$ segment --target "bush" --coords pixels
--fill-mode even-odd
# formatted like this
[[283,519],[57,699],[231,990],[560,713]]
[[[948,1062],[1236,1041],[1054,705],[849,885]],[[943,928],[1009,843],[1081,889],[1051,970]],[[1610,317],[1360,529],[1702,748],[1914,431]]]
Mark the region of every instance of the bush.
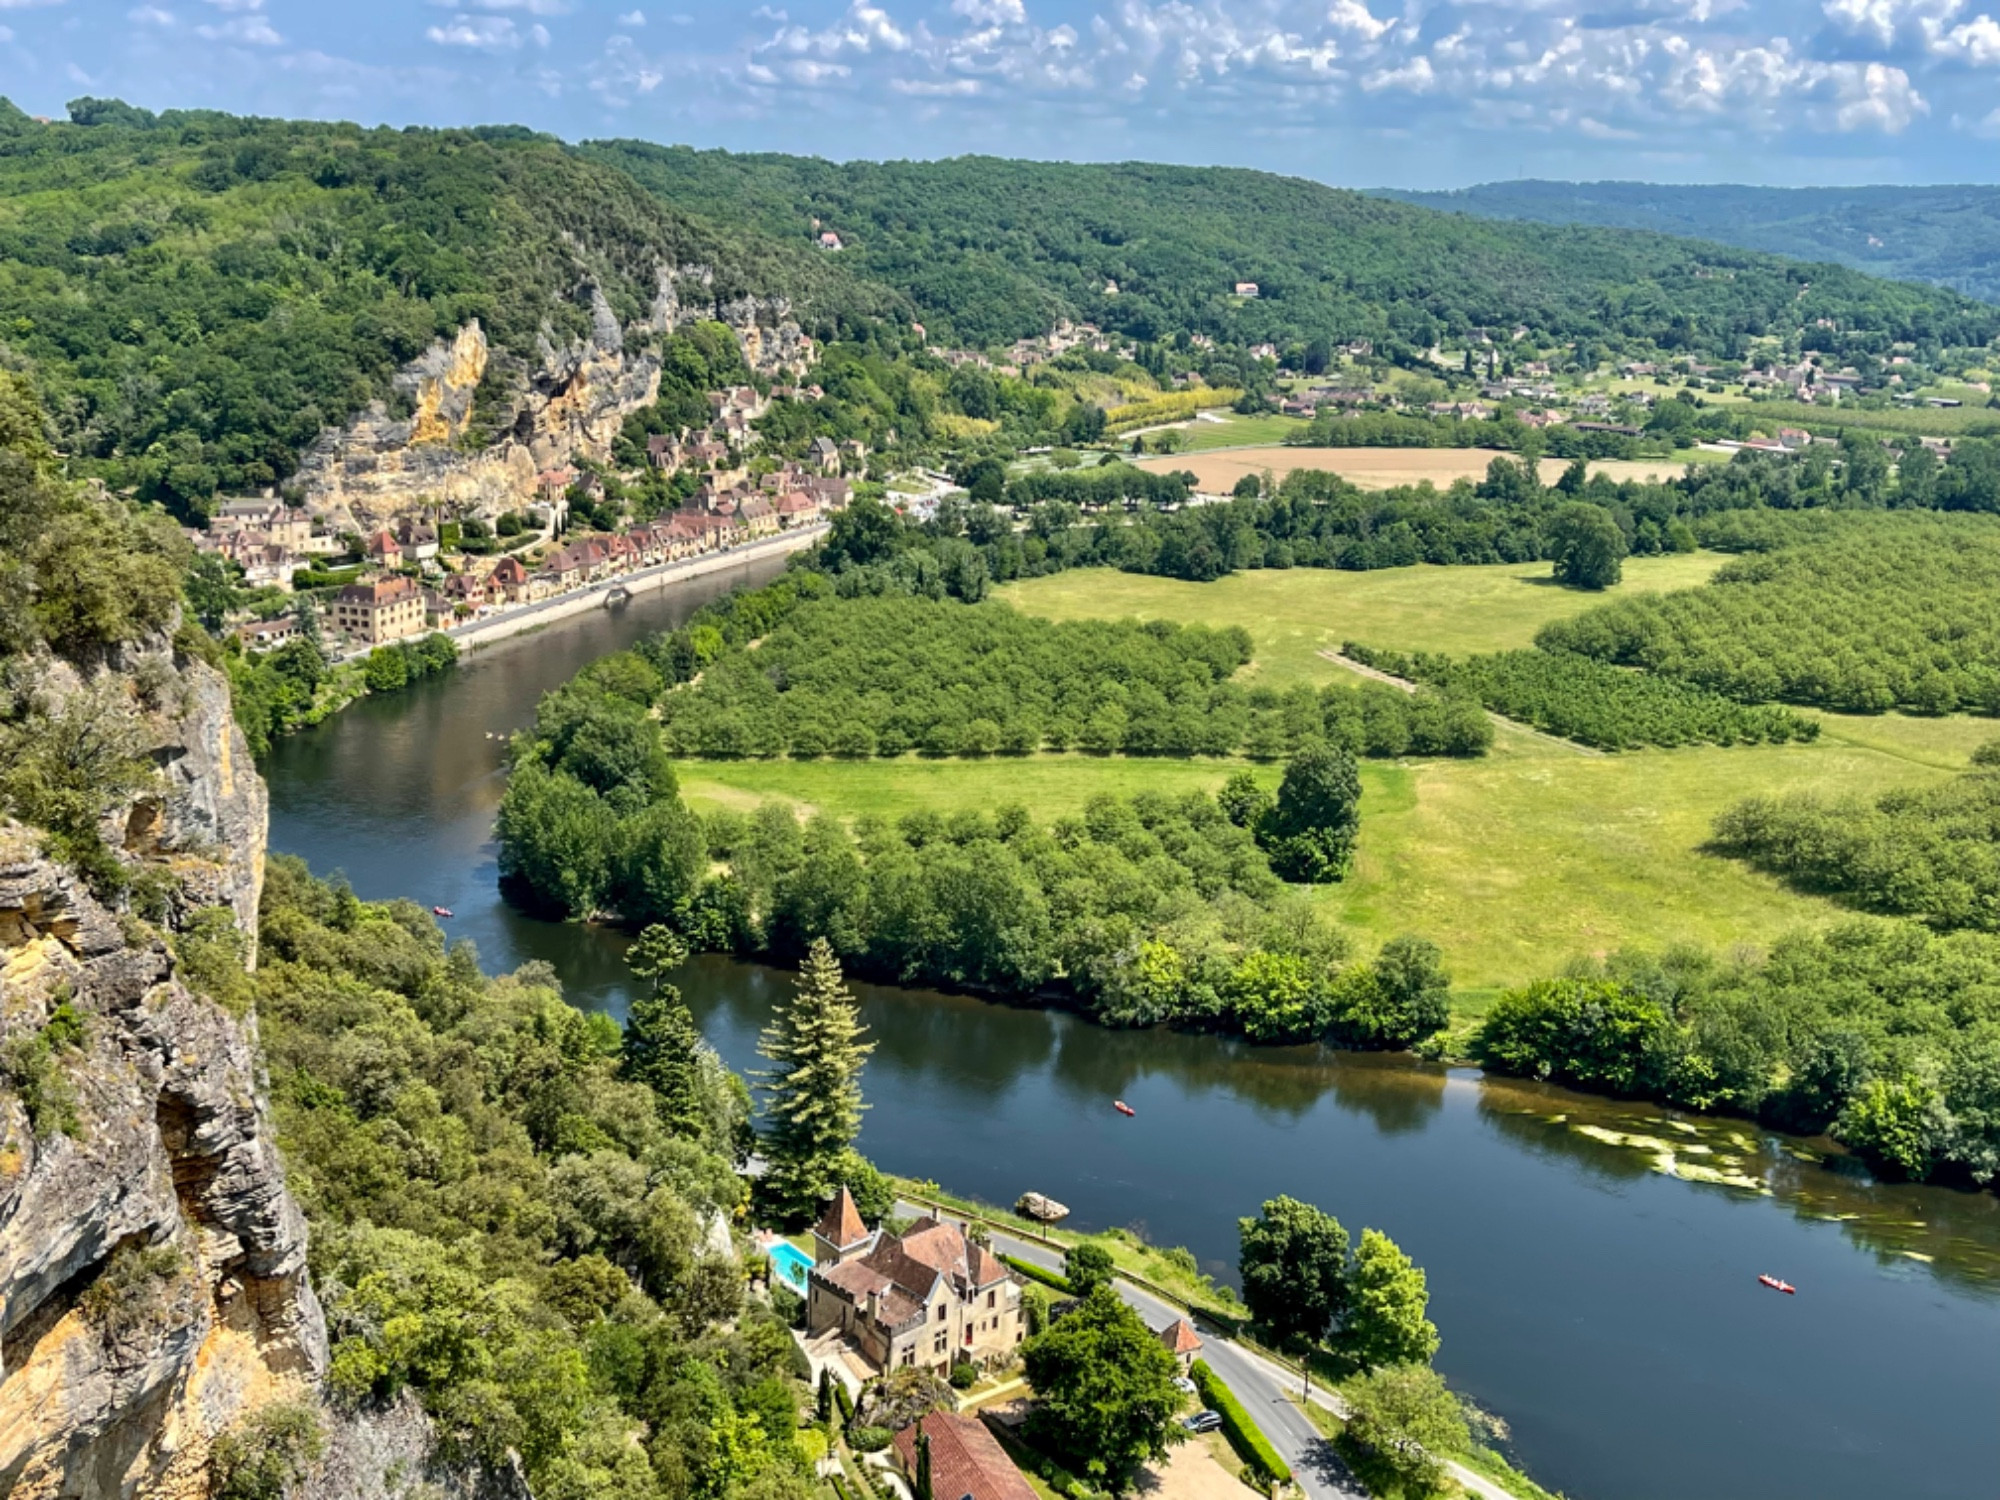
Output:
[[1007,1267],[1029,1280],[1053,1289],[1068,1297],[1078,1295],[1072,1285],[1064,1276],[1033,1263],[1002,1252],[997,1256]]
[[860,1453],[873,1453],[887,1448],[894,1436],[888,1428],[868,1426],[856,1426],[849,1430],[847,1436],[850,1446]]
[[1290,1484],[1292,1472],[1231,1391],[1203,1360],[1195,1360],[1190,1373],[1202,1401],[1222,1418],[1222,1429],[1241,1460],[1267,1484]]
[[950,1384],[957,1390],[968,1390],[978,1382],[979,1374],[978,1367],[968,1360],[959,1360],[952,1365],[949,1377]]
[[217,1436],[211,1451],[211,1500],[283,1500],[295,1483],[306,1475],[324,1451],[325,1438],[317,1411],[304,1403],[278,1402],[259,1408],[235,1427]]

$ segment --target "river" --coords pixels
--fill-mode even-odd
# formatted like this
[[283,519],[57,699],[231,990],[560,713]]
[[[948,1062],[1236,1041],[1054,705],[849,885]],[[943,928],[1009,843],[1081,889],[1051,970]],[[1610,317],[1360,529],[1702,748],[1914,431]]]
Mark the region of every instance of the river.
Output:
[[[1032,1187],[1071,1205],[1074,1227],[1130,1226],[1228,1276],[1238,1216],[1285,1192],[1392,1235],[1428,1272],[1443,1372],[1512,1429],[1512,1454],[1540,1480],[1581,1500],[1849,1500],[1987,1495],[2000,1491],[2000,1205],[1995,1195],[1874,1184],[1819,1143],[1405,1061],[1248,1046],[1201,1036],[1106,1032],[1072,1016],[941,994],[856,986],[878,1049],[867,1070],[864,1149],[884,1167],[1001,1203]],[[771,577],[783,564],[769,561],[688,584],[477,652],[456,672],[393,697],[364,700],[325,725],[281,743],[269,761],[273,850],[303,855],[321,874],[342,869],[366,899],[400,895],[455,910],[447,931],[474,940],[488,969],[549,961],[577,1003],[621,1014],[628,995],[618,934],[528,919],[499,900],[490,825],[503,787],[499,738],[530,721],[538,696],[594,658],[677,621],[726,588]],[[732,1067],[753,1067],[757,1033],[789,977],[757,966],[700,957],[683,985],[706,1034]],[[1793,1298],[1757,1286],[1765,1270],[1799,1285]],[[1131,1120],[1109,1109],[1115,1096],[1135,1105]]]

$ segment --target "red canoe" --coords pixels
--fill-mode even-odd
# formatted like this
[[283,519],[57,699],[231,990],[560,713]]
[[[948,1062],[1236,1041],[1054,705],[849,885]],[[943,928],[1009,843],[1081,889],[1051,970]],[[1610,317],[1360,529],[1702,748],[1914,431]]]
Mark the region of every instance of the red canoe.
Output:
[[1766,1274],[1760,1274],[1758,1278],[1759,1283],[1766,1287],[1788,1294],[1796,1294],[1796,1289],[1792,1284]]
[[442,906],[434,906],[432,909],[434,915],[441,918],[450,918],[454,915],[450,909]]
[[1122,1114],[1129,1117],[1135,1115],[1136,1111],[1123,1100],[1116,1100],[1113,1107]]

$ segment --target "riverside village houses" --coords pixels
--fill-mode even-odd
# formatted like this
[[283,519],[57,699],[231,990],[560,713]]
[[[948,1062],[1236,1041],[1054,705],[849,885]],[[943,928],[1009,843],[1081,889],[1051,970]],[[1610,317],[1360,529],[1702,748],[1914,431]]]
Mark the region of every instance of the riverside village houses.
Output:
[[1009,1357],[1025,1335],[1019,1284],[990,1250],[967,1239],[956,1226],[925,1216],[900,1237],[868,1230],[844,1186],[813,1229],[817,1260],[808,1277],[807,1322],[809,1337],[840,1332],[877,1368],[919,1367],[945,1374],[956,1361],[985,1362]]

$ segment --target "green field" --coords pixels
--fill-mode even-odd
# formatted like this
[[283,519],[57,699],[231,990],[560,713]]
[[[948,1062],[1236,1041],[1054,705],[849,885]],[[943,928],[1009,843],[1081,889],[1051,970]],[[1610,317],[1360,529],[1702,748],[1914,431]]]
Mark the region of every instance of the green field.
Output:
[[1176,426],[1182,437],[1181,452],[1198,452],[1227,447],[1277,444],[1309,425],[1304,419],[1277,415],[1244,416],[1223,410]]
[[1246,627],[1254,640],[1254,680],[1283,685],[1299,680],[1324,681],[1340,670],[1317,655],[1350,639],[1397,649],[1466,653],[1528,646],[1540,625],[1632,592],[1683,588],[1703,583],[1726,559],[1715,552],[1626,560],[1624,583],[1600,594],[1556,587],[1546,562],[1471,568],[1423,566],[1366,572],[1308,569],[1243,572],[1206,584],[1098,569],[1079,570],[1006,585],[994,592],[1024,611],[1060,620],[1125,616]]
[[[1823,716],[1824,737],[1814,746],[1708,747],[1608,755],[1506,729],[1487,759],[1363,762],[1363,825],[1355,871],[1346,882],[1314,893],[1368,949],[1403,931],[1428,936],[1446,950],[1462,1012],[1477,1013],[1501,987],[1549,973],[1573,955],[1689,941],[1720,950],[1765,943],[1788,928],[1837,921],[1844,911],[1702,850],[1713,817],[1741,796],[1804,789],[1858,796],[1939,779],[1964,766],[1972,748],[2000,734],[1993,719]],[[1140,615],[1246,626],[1255,639],[1256,659],[1247,671],[1273,683],[1334,680],[1343,670],[1315,653],[1352,636],[1388,645],[1460,652],[1527,645],[1539,624],[1594,601],[1535,581],[1546,565],[1486,568],[1417,568],[1364,573],[1306,570],[1241,574],[1208,585],[1097,571],[1062,574],[1002,589],[1018,607],[1059,617]],[[1044,754],[1020,759],[682,762],[682,786],[696,806],[745,809],[772,798],[846,817],[1025,804],[1044,820],[1077,811],[1094,792],[1214,790],[1244,762]],[[1629,562],[1626,589],[1695,585],[1722,559],[1703,555]],[[1264,764],[1257,774],[1275,786],[1280,767]]]

